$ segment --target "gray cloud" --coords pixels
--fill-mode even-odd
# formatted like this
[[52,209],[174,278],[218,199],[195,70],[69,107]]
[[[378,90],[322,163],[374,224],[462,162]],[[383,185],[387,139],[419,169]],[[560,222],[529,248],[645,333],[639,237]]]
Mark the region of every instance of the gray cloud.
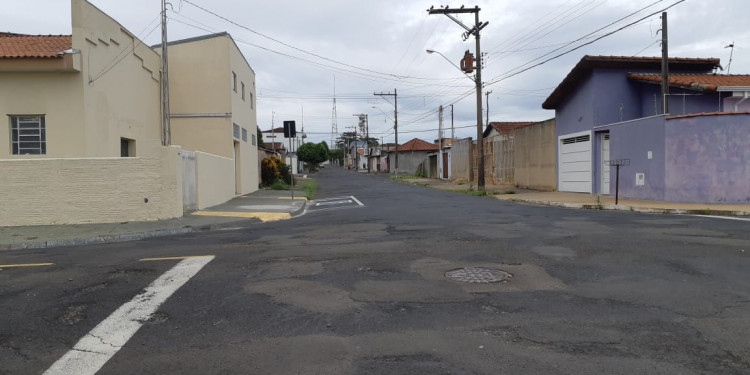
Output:
[[[439,51],[457,64],[465,49],[474,51],[474,39],[461,40],[463,29],[445,16],[427,14],[426,9],[441,3],[428,1],[299,1],[243,2],[223,0],[190,0],[205,8],[248,28],[298,48],[350,66],[340,65],[274,42],[205,12],[183,1],[172,0],[174,11],[170,11],[169,38],[174,40],[225,30],[233,36],[256,73],[258,97],[258,124],[263,129],[270,129],[273,112],[277,125],[288,118],[300,121],[304,105],[304,126],[312,141],[330,140],[334,79],[336,83],[338,126],[340,132],[356,123],[355,113],[370,113],[372,136],[392,141],[392,123],[375,106],[392,116],[393,105],[372,93],[399,89],[400,142],[416,137],[430,140],[437,137],[437,106],[453,102],[467,93],[465,98],[455,103],[455,120],[457,137],[475,136],[476,104],[471,82],[439,55],[425,53],[427,48]],[[635,0],[517,0],[495,1],[483,0],[464,5],[481,7],[480,20],[490,22],[482,32],[482,50],[488,53],[484,81],[501,78],[548,52],[562,44],[570,42],[654,2],[654,6],[623,22],[620,26],[678,1]],[[660,54],[657,31],[661,25],[657,15],[634,26],[528,71],[489,86],[490,119],[494,121],[542,120],[553,116],[554,112],[541,110],[541,103],[584,54],[656,56]],[[723,47],[734,41],[735,47],[731,73],[748,74],[750,32],[742,28],[750,7],[746,0],[687,0],[669,10],[670,54],[685,57],[719,57],[726,67],[730,50]],[[32,2],[13,2],[0,16],[4,31],[35,34],[70,34],[69,1],[37,0]],[[159,2],[152,0],[91,0],[95,4],[135,34],[141,34],[159,15]],[[158,30],[141,38],[148,44],[157,44],[159,37]],[[468,25],[473,25],[473,17],[465,15],[458,17]],[[449,126],[450,114],[446,107],[445,120]]]

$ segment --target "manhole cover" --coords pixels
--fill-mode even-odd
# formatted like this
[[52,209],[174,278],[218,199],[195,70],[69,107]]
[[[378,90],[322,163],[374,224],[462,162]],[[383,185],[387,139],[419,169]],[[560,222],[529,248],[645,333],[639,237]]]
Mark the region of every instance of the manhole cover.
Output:
[[506,281],[513,276],[509,273],[501,270],[478,267],[467,267],[453,270],[446,272],[445,276],[449,279],[455,281],[473,283],[490,283]]

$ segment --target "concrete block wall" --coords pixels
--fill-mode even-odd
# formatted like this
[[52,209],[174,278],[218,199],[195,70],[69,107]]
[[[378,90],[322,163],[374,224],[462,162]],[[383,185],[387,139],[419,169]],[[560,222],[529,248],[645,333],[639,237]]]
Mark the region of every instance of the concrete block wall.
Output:
[[165,147],[146,157],[122,158],[46,158],[0,160],[0,226],[95,223],[155,220],[182,216],[182,186],[179,164],[178,147]]

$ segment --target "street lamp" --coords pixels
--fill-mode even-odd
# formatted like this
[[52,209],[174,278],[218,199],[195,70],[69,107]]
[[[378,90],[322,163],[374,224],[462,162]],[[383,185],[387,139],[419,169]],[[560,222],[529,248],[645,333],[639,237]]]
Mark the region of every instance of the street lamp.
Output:
[[457,65],[445,56],[445,55],[438,51],[430,49],[428,49],[425,51],[429,54],[437,53],[438,54],[464,74],[465,76],[474,82],[475,78],[472,77],[466,73]]

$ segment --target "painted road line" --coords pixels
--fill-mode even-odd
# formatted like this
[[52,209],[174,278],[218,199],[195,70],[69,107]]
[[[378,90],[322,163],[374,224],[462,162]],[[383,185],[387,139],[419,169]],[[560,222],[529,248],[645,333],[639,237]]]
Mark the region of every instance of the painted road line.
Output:
[[288,213],[255,212],[232,212],[210,211],[198,211],[192,213],[192,215],[205,216],[231,217],[250,218],[256,218],[264,222],[277,220],[288,219],[292,216]]
[[140,261],[153,261],[172,260],[180,260],[194,258],[205,258],[209,257],[213,258],[215,256],[211,255],[198,255],[196,256],[184,256],[162,257],[144,258],[137,260]]
[[309,200],[305,197],[293,197],[295,198],[289,197],[278,197],[277,199],[294,200]]
[[9,268],[26,267],[30,267],[49,266],[54,265],[54,263],[30,263],[26,264],[12,264],[0,265],[0,268]]
[[694,215],[692,216],[700,217],[704,217],[711,218],[728,220],[745,221],[750,221],[750,218],[740,217],[725,216],[707,215]]
[[211,256],[185,259],[163,274],[131,300],[125,303],[78,341],[75,346],[49,368],[44,374],[51,375],[75,374],[80,375],[92,375],[99,371],[104,364],[115,355],[139,329],[148,318],[175,292],[215,257]]
[[361,206],[364,206],[364,204],[360,202],[360,201],[353,196],[351,196],[351,200],[352,199]]

